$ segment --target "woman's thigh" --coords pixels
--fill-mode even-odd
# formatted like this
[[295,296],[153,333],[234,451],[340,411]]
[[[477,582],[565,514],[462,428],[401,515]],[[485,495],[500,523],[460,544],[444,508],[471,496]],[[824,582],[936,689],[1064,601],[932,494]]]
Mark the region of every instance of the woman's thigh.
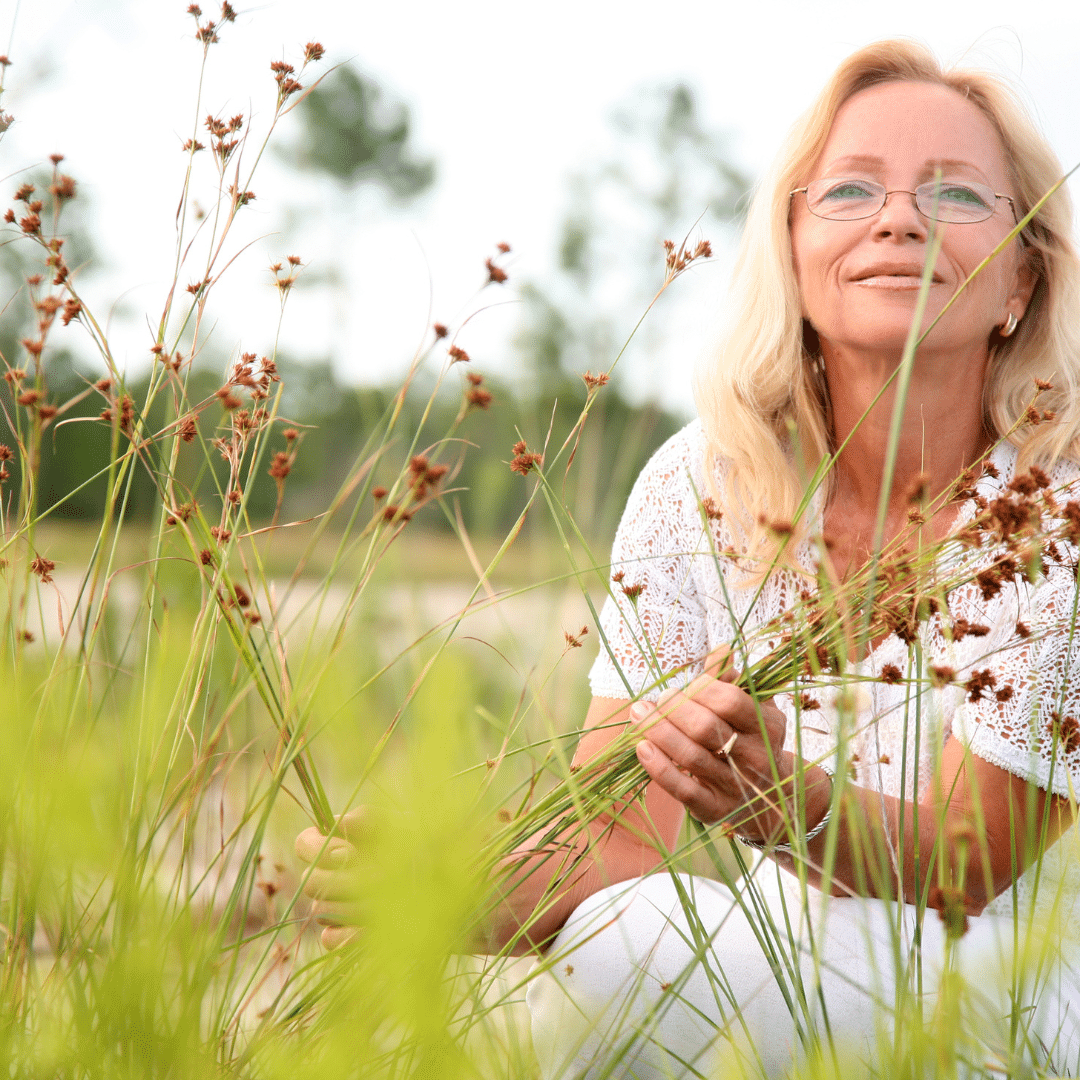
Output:
[[[657,875],[601,890],[576,909],[548,952],[528,991],[535,1047],[545,1077],[634,1077],[640,1080],[699,1075],[780,1075],[811,1047],[826,1041],[846,1057],[891,1053],[896,1010],[933,1012],[946,954],[943,926],[933,913],[916,929],[913,908],[875,900],[827,900],[811,889],[805,906],[796,890],[778,886],[769,868],[759,878],[758,887],[737,896],[719,883],[686,876]],[[967,991],[982,1030],[999,1030],[1005,1039],[1017,1004],[999,978],[1013,937],[1001,920],[978,919],[953,960],[971,973],[976,989]],[[1041,1007],[1051,1031],[1062,1000],[1060,987],[1043,996]],[[1028,987],[1029,1000],[1039,1000],[1037,986]]]

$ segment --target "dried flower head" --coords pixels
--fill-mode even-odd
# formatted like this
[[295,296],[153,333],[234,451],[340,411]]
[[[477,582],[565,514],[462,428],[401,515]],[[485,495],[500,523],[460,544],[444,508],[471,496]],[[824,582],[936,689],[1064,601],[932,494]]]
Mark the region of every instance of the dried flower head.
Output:
[[299,431],[293,427],[287,427],[282,434],[286,441],[290,443],[299,438]]
[[513,445],[514,457],[510,464],[511,471],[516,472],[524,476],[528,474],[536,465],[542,464],[542,455],[529,451],[524,439]]
[[200,550],[199,555],[200,563],[203,565],[210,565],[212,561],[212,552],[208,549],[205,548]]
[[485,262],[485,266],[488,272],[488,279],[489,283],[505,283],[508,277],[505,271],[501,268],[494,264],[493,260],[489,258]]
[[219,389],[216,394],[225,409],[230,411],[238,408],[242,403],[242,399],[233,393],[233,387],[228,384]]
[[964,685],[969,701],[976,702],[985,696],[989,696],[989,692],[996,686],[996,676],[990,668],[975,670]]
[[371,491],[372,496],[376,501],[380,501],[387,496],[388,492],[387,488],[378,484]]
[[475,386],[466,392],[466,400],[469,406],[485,410],[489,408],[492,400],[492,394],[485,388]]
[[714,521],[720,521],[724,515],[712,497],[707,496],[702,499],[701,504],[702,509],[707,519]]
[[182,441],[186,443],[191,443],[195,438],[198,432],[196,420],[193,416],[189,416],[182,421],[178,428],[178,434]]
[[1038,391],[1048,391],[1053,389],[1053,384],[1048,380],[1037,378],[1033,380]]
[[50,185],[49,191],[58,201],[63,202],[74,198],[76,194],[76,184],[73,178],[67,175],[59,175]]
[[321,43],[315,42],[309,42],[305,45],[304,56],[305,63],[316,62],[322,59],[325,54],[325,50]]
[[1080,748],[1080,723],[1073,717],[1069,716],[1062,718],[1059,713],[1053,711],[1049,725],[1050,732],[1052,739],[1056,740],[1066,753],[1072,753]]
[[605,372],[594,374],[589,371],[587,371],[581,376],[588,390],[592,391],[609,383],[610,376]]
[[568,631],[564,631],[564,637],[569,648],[577,648],[582,647],[582,643],[581,639],[588,634],[588,626],[586,625],[579,630],[576,635],[572,634]]
[[951,667],[943,665],[939,666],[932,665],[928,668],[932,685],[936,688],[940,689],[949,684],[955,679],[955,670]]
[[463,349],[456,345],[451,345],[448,350],[448,354],[452,363],[461,362],[468,362],[470,358],[467,352]]
[[882,667],[880,677],[881,681],[887,684],[899,684],[903,679],[903,674],[900,668],[893,664],[887,664]]
[[624,584],[622,587],[622,592],[630,600],[635,603],[645,588],[644,583],[636,583],[632,584]]
[[43,583],[49,583],[53,581],[51,573],[55,568],[56,563],[37,554],[30,564],[30,570],[39,577]]
[[268,471],[270,476],[277,481],[283,481],[289,474],[291,470],[291,459],[289,454],[284,451],[278,451],[275,454]]
[[807,693],[801,693],[799,700],[801,710],[806,711],[812,711],[820,709],[821,706],[819,701]]
[[448,328],[443,324],[439,322],[435,322],[432,328],[435,335],[436,339],[441,339],[446,337],[449,332]]

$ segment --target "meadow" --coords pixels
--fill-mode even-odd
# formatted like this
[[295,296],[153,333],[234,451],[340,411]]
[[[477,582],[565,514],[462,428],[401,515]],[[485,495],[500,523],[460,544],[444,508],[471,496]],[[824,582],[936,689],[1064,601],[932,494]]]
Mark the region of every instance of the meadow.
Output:
[[[584,822],[640,793],[644,777],[625,738],[592,770],[570,770],[570,757],[588,701],[587,666],[600,644],[599,607],[615,590],[607,555],[621,491],[614,483],[662,434],[603,426],[610,370],[581,373],[578,402],[494,445],[477,439],[492,396],[455,337],[458,327],[433,325],[402,384],[381,398],[321,505],[290,505],[289,491],[317,434],[286,419],[287,367],[276,355],[234,352],[214,379],[198,366],[216,298],[228,289],[231,256],[243,242],[252,173],[278,122],[317,84],[324,49],[313,41],[272,66],[272,118],[260,134],[197,98],[185,154],[214,162],[219,200],[208,214],[181,192],[173,286],[148,318],[149,374],[131,378],[115,364],[102,317],[83,299],[65,247],[65,214],[78,192],[60,157],[38,181],[3,191],[5,244],[20,244],[26,269],[18,294],[26,312],[0,390],[7,433],[0,442],[0,601],[2,605],[0,807],[0,1056],[13,1077],[537,1077],[523,1001],[528,979],[554,959],[473,955],[486,915],[523,839]],[[885,549],[861,577],[841,584],[823,577],[783,647],[744,667],[744,682],[761,700],[803,679],[857,689],[841,656],[906,620],[925,618],[929,600],[977,573],[960,558],[948,583],[930,577],[937,550],[912,563]],[[1011,1035],[980,1027],[978,1000],[959,975],[928,1009],[913,974],[888,1005],[875,1076],[1047,1075],[1031,1052],[1025,998],[1017,991]],[[292,839],[311,823],[330,835],[340,814],[362,804],[371,819],[355,868],[356,939],[336,951],[321,948]],[[689,824],[661,870],[690,870],[735,884],[750,857],[722,825],[710,832]],[[102,463],[59,499],[41,483],[43,465],[75,424],[108,447]],[[800,1027],[815,993],[793,961],[791,935],[757,911]],[[847,1075],[849,1047],[808,1030],[798,1075]],[[52,362],[75,330],[94,348],[102,375],[77,385]],[[507,529],[472,529],[462,509],[467,479],[489,476],[490,523],[511,510]],[[211,17],[192,6],[194,48],[208,64],[234,16],[228,3]],[[703,241],[669,244],[657,297],[710,249]],[[284,319],[302,261],[285,254],[270,270]],[[485,289],[505,283],[504,250],[492,250]],[[74,522],[63,511],[93,491],[98,512]],[[1030,956],[1019,949],[1011,985],[1021,986]],[[649,1025],[625,1032],[626,1060]]]

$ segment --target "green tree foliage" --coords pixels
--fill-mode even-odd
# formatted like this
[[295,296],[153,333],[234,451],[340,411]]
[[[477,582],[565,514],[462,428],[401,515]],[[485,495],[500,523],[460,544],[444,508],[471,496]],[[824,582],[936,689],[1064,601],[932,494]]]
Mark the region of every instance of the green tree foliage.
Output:
[[288,155],[300,168],[323,173],[349,186],[376,181],[398,199],[407,200],[429,188],[435,177],[434,160],[420,157],[409,143],[411,120],[407,106],[391,99],[377,84],[348,65],[342,65],[326,78],[300,102],[298,112],[304,128],[299,143]]
[[[544,391],[559,383],[562,370],[606,369],[664,277],[664,239],[679,242],[697,224],[723,227],[736,222],[750,181],[731,161],[727,140],[704,124],[692,89],[683,84],[642,89],[612,116],[613,148],[608,156],[576,175],[571,182],[569,204],[557,242],[557,269],[550,282],[527,284],[521,289],[527,312],[518,345]],[[654,349],[670,329],[664,312],[653,312],[636,347]]]

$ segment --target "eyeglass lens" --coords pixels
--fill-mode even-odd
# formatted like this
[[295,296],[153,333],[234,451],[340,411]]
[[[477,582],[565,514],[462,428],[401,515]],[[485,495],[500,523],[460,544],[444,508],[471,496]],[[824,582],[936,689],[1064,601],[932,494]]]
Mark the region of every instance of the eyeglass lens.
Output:
[[[888,192],[882,185],[869,181],[847,178],[824,178],[812,182],[806,188],[807,207],[816,215],[828,219],[852,220],[873,216],[884,206]],[[993,214],[997,197],[993,191],[983,185],[966,181],[923,184],[914,192],[918,211],[928,218],[954,223],[975,222],[987,219]]]

